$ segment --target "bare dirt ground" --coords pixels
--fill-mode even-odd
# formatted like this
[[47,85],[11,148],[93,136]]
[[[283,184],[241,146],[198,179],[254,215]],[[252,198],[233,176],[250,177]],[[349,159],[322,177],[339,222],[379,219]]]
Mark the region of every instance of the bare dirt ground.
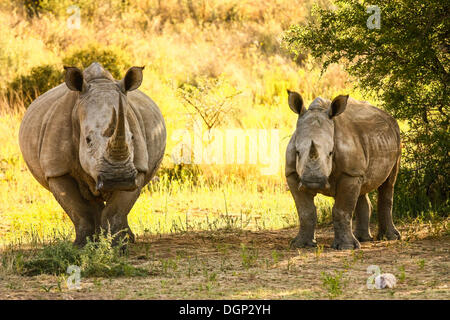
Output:
[[[332,227],[320,227],[317,232],[318,249],[289,249],[288,241],[296,235],[297,229],[292,228],[274,231],[197,232],[138,239],[136,244],[131,245],[129,258],[133,265],[150,270],[150,276],[127,278],[82,278],[80,290],[69,290],[61,277],[46,275],[30,277],[7,274],[0,275],[0,299],[330,299],[450,299],[450,279],[449,266],[450,236],[446,233],[438,237],[427,234],[400,241],[376,241],[362,244],[362,250],[346,251],[337,251],[330,248],[333,238]],[[394,274],[397,279],[397,287],[393,289],[368,289],[366,283],[368,277],[367,270],[368,265],[378,265],[382,271]],[[398,229],[407,235],[412,228],[404,225]]]

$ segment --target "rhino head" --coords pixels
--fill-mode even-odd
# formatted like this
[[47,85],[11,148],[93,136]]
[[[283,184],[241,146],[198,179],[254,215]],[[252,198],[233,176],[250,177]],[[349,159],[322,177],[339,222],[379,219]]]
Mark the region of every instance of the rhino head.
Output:
[[[143,67],[133,67],[128,70],[124,78],[119,81],[114,80],[110,74],[102,68],[99,64],[95,63],[83,72],[75,67],[66,67],[65,83],[70,90],[80,92],[72,114],[72,125],[76,127],[74,140],[78,142],[78,154],[81,167],[95,181],[95,192],[130,191],[137,188],[136,176],[137,172],[133,162],[134,157],[133,136],[127,118],[128,103],[127,92],[137,89],[141,84]],[[84,76],[89,75],[89,69],[96,69],[92,74],[102,74],[103,77],[90,77],[87,82]]]
[[304,105],[302,97],[296,92],[288,91],[288,102],[291,109],[299,115],[295,135],[296,167],[296,171],[300,179],[300,183],[299,188],[303,186],[310,189],[326,189],[330,186],[328,180],[333,168],[334,140],[334,133],[335,125],[333,118],[344,112],[347,104],[348,96],[340,95],[335,98],[331,103],[321,98],[314,99],[307,111]]

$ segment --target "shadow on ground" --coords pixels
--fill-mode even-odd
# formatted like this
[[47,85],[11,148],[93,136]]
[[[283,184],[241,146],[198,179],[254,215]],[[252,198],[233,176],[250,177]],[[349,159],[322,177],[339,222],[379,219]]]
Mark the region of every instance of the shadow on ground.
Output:
[[[361,250],[339,251],[331,249],[333,234],[332,227],[320,227],[317,232],[318,248],[302,249],[289,249],[289,241],[298,233],[296,228],[256,232],[237,230],[226,230],[211,232],[191,232],[169,235],[138,237],[137,243],[130,245],[130,264],[150,271],[148,276],[128,278],[82,278],[80,290],[69,290],[65,283],[66,277],[42,275],[32,277],[4,274],[0,276],[0,298],[5,299],[446,299],[450,299],[449,252],[450,237],[446,231],[438,236],[429,231],[411,234],[417,226],[402,225],[399,230],[406,236],[400,241],[378,241],[363,243]],[[368,289],[366,283],[369,276],[366,268],[371,265],[378,265],[382,272],[393,273],[397,279],[397,287],[393,289]]]

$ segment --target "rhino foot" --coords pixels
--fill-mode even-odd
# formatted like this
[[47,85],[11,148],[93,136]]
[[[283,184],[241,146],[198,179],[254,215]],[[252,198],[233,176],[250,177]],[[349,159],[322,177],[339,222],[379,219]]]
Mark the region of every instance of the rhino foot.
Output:
[[356,239],[360,242],[364,242],[373,241],[373,237],[371,235],[369,231],[361,230],[355,230],[354,235]]
[[378,235],[377,236],[377,240],[400,240],[401,238],[401,236],[398,230],[394,228],[388,231],[379,231]]
[[113,232],[110,233],[113,235],[112,244],[115,247],[120,246],[123,251],[125,251],[129,243],[135,243],[136,238],[134,234],[129,227],[129,226],[125,227],[119,228],[114,228],[118,230],[119,231]]
[[355,237],[353,240],[354,241],[338,241],[335,239],[332,245],[332,248],[338,250],[347,250],[360,249],[361,247],[360,243],[359,242]]
[[77,237],[73,243],[74,246],[81,248],[85,246],[87,242],[86,238],[79,238]]
[[317,244],[315,239],[305,239],[300,236],[296,236],[295,238],[290,241],[290,248],[298,248],[313,247],[317,247]]
[[77,235],[75,240],[73,243],[73,245],[78,247],[81,248],[85,246],[87,244],[88,240],[88,239],[93,240],[93,234],[87,234],[85,235]]
[[94,229],[93,225],[87,224],[80,224],[76,226],[76,238],[73,244],[78,247],[84,247],[87,243],[88,239],[93,237],[95,233],[95,229]]

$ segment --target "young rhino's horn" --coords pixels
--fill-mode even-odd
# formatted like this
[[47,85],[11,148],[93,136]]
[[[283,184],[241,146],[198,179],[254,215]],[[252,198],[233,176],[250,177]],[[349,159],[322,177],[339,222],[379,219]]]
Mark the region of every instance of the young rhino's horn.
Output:
[[311,141],[310,151],[309,153],[309,157],[312,159],[314,159],[318,157],[318,152],[316,147],[313,141]]

